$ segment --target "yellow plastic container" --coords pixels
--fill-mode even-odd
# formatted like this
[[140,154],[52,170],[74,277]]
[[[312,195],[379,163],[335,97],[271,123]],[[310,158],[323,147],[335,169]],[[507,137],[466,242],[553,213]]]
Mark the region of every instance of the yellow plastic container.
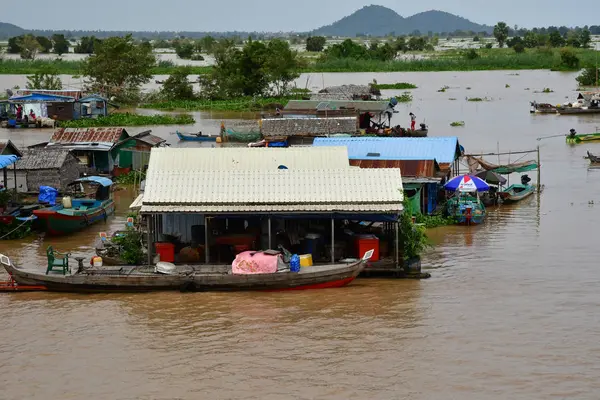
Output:
[[313,266],[312,254],[306,254],[304,255],[300,255],[300,266],[303,267],[309,267]]
[[92,259],[93,265],[95,267],[102,267],[102,258],[98,256],[94,256]]

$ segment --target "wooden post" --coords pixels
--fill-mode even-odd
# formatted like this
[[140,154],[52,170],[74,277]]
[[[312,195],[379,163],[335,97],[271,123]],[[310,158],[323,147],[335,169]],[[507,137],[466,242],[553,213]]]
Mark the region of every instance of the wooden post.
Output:
[[209,264],[210,257],[209,252],[209,238],[208,234],[209,232],[208,225],[209,221],[208,217],[205,216],[204,220],[205,224],[205,264]]
[[272,238],[271,221],[271,216],[269,216],[268,219],[268,245],[266,250],[270,250],[272,246]]
[[7,183],[7,167],[3,168],[3,181],[5,190],[8,190]]
[[331,221],[331,248],[330,252],[331,258],[331,263],[334,264],[335,262],[335,221],[332,214]]
[[[399,257],[399,221],[396,221],[395,226],[395,260],[396,268],[399,268],[400,264]],[[406,210],[402,211],[406,213]]]
[[150,214],[146,216],[147,233],[148,261],[148,266],[152,265],[153,258],[152,251],[152,224],[151,219],[153,218],[151,214]]
[[540,155],[540,149],[538,144],[537,149],[537,192],[540,193],[541,191],[541,174]]
[[13,196],[13,200],[16,201],[17,197],[18,186],[17,183],[17,178],[16,161],[13,165],[14,181],[14,186],[15,190]]

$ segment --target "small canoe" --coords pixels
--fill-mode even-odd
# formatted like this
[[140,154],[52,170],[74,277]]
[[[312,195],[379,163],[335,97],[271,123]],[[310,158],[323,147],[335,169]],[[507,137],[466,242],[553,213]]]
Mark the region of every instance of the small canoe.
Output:
[[179,140],[184,141],[216,141],[217,137],[218,136],[208,136],[200,134],[183,134],[178,131],[176,131],[177,137],[178,135]]
[[569,115],[592,114],[599,114],[600,112],[600,108],[596,107],[595,108],[581,107],[558,107],[557,110],[558,114],[563,115]]
[[249,275],[233,274],[231,265],[172,265],[167,272],[164,267],[152,266],[95,267],[79,269],[70,274],[45,274],[41,268],[28,270],[15,266],[7,256],[0,254],[0,262],[18,285],[43,286],[49,291],[68,292],[140,292],[177,290],[190,291],[275,291],[332,288],[347,286],[365,269],[367,258],[350,263],[305,267],[299,272],[284,271],[267,274],[257,274]]
[[113,183],[110,179],[104,177],[92,176],[90,177],[84,177],[70,183],[69,186],[81,183],[92,183],[98,185],[95,199],[83,198],[70,200],[70,204],[66,204],[63,197],[63,204],[58,205],[33,211],[34,216],[37,217],[37,228],[53,236],[64,235],[79,231],[97,222],[104,221],[114,213],[115,206],[110,188]]
[[498,196],[502,199],[505,204],[510,203],[514,203],[522,200],[533,194],[535,189],[534,186],[527,184],[513,184],[504,190],[498,192]]
[[591,133],[589,134],[583,134],[567,135],[566,138],[566,142],[570,144],[575,144],[583,142],[596,141],[600,141],[600,133]]

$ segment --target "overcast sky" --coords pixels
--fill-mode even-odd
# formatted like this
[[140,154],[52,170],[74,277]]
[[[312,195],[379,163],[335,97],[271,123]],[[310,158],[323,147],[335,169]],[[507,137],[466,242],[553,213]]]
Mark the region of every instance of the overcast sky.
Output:
[[[300,0],[294,1],[274,0],[117,0],[82,1],[61,0],[28,0],[25,8],[17,7],[14,13],[5,7],[1,7],[0,21],[9,22],[27,29],[58,29],[155,31],[159,30],[178,31],[308,31],[333,22],[371,3],[358,0]],[[588,13],[584,10],[598,10],[598,1],[580,0],[568,3],[563,0],[515,0],[493,1],[469,0],[452,1],[444,0],[424,0],[418,1],[380,0],[373,3],[391,8],[404,17],[432,9],[440,10],[459,15],[477,23],[492,25],[503,19],[511,26],[516,25],[529,28],[537,26],[562,25],[570,26],[599,24],[600,11]]]

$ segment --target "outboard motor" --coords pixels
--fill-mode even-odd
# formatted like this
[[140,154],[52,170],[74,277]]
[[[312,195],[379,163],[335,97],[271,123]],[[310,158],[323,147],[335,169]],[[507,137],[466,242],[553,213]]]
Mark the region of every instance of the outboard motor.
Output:
[[531,180],[528,175],[524,175],[522,176],[521,177],[521,183],[524,185],[528,185]]

